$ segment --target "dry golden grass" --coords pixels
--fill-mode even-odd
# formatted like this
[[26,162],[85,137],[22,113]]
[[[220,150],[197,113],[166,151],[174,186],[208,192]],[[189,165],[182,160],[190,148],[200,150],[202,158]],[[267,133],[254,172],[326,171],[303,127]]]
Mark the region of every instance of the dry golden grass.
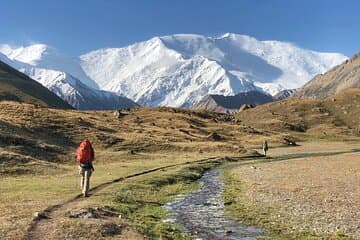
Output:
[[[247,218],[275,231],[282,231],[287,234],[298,232],[317,236],[352,237],[356,239],[360,238],[359,220],[360,216],[360,191],[359,187],[360,177],[360,161],[358,152],[339,154],[335,154],[340,151],[348,151],[355,148],[359,148],[359,142],[350,144],[342,143],[310,143],[298,148],[274,149],[271,156],[295,155],[302,153],[308,154],[308,158],[299,156],[295,159],[244,166],[232,169],[229,174],[231,179],[241,184],[237,190],[231,189],[239,194],[235,202],[240,204]],[[324,156],[311,156],[312,152],[334,153],[334,155]]]
[[317,139],[338,140],[347,139],[351,136],[360,136],[360,128],[359,124],[360,114],[360,89],[349,89],[345,91],[324,100],[316,100],[291,98],[283,101],[275,102],[263,105],[241,112],[236,116],[244,123],[255,127],[263,131],[266,130],[274,133],[280,133],[293,135],[299,139]]
[[[0,187],[0,239],[19,239],[24,235],[33,217],[34,212],[40,211],[47,207],[73,198],[79,191],[77,170],[73,154],[79,142],[86,137],[93,143],[96,153],[95,172],[92,178],[92,187],[115,179],[158,167],[216,156],[236,156],[244,154],[250,148],[258,147],[264,138],[269,139],[270,155],[275,155],[273,146],[283,146],[282,137],[299,132],[290,130],[283,131],[283,115],[280,120],[265,110],[252,110],[256,115],[250,115],[242,122],[234,121],[227,115],[169,108],[157,108],[151,109],[143,108],[126,111],[118,120],[111,111],[84,111],[48,109],[32,105],[9,102],[0,102],[0,176],[2,180]],[[340,127],[335,125],[337,120],[331,115],[324,115],[320,109],[305,121],[311,122],[311,126],[303,136],[318,136],[324,127],[329,135],[341,133],[341,139],[350,139],[352,132],[342,121]],[[105,201],[109,202],[114,189],[110,188],[94,196],[93,200]],[[287,121],[295,124],[303,118],[312,105],[306,105],[305,110],[300,110]],[[287,154],[287,150],[280,148],[278,155]],[[220,140],[210,137],[213,132],[220,136]],[[332,150],[321,145],[322,152]],[[81,203],[85,205],[95,204],[86,200]],[[279,128],[269,128],[267,124],[279,126]],[[129,234],[137,234],[130,226]],[[337,143],[337,149],[347,146]],[[318,141],[310,147],[316,148]],[[296,151],[301,148],[290,148]],[[305,149],[311,148],[304,144]],[[279,105],[279,112],[283,105]]]
[[[77,169],[73,154],[79,142],[86,137],[90,139],[94,146],[96,153],[95,173],[92,178],[93,186],[127,175],[161,166],[195,160],[207,157],[244,154],[245,150],[242,144],[242,138],[252,131],[249,127],[223,119],[226,115],[212,114],[167,108],[145,109],[137,109],[127,112],[119,119],[115,118],[112,111],[90,111],[58,110],[39,107],[33,105],[8,102],[0,102],[0,173],[2,180],[0,188],[0,235],[1,239],[17,239],[23,236],[33,217],[34,212],[40,211],[49,206],[63,202],[79,193]],[[213,132],[218,133],[221,137],[221,141],[215,141],[207,136]],[[130,155],[131,150],[135,153]]]

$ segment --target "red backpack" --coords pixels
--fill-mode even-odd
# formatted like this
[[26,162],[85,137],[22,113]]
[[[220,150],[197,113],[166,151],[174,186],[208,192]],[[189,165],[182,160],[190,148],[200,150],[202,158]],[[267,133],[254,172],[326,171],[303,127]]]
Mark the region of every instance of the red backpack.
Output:
[[81,142],[79,147],[77,148],[76,153],[76,158],[79,163],[87,163],[92,161],[93,159],[94,154],[93,151],[91,144],[89,141],[90,140],[85,140]]

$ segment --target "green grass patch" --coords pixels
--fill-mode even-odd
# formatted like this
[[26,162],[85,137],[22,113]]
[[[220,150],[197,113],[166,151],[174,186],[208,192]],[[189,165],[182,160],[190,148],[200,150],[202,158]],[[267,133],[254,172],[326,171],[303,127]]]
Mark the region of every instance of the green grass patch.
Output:
[[138,180],[122,186],[117,189],[115,200],[115,206],[122,216],[131,222],[144,234],[150,239],[171,239],[178,240],[191,238],[183,233],[181,227],[172,223],[164,222],[168,217],[168,213],[163,206],[167,203],[172,201],[174,197],[180,194],[185,194],[197,190],[199,187],[197,180],[202,176],[204,172],[220,164],[219,161],[197,164],[183,168],[168,170],[149,177]]

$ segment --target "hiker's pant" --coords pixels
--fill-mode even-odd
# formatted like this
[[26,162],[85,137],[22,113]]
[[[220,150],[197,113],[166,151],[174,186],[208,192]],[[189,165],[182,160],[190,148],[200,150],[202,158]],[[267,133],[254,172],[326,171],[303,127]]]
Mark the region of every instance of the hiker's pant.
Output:
[[267,152],[267,150],[265,149],[263,149],[263,155],[266,156]]
[[92,170],[90,169],[85,169],[79,166],[79,174],[81,175],[81,179],[80,186],[81,184],[82,193],[85,195],[87,195],[90,187],[90,177],[92,173]]

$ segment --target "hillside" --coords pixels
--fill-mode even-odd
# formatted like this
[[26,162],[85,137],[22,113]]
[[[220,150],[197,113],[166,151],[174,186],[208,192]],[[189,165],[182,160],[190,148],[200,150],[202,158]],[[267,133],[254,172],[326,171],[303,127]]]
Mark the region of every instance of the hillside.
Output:
[[[18,163],[15,161],[44,162],[63,162],[73,158],[71,154],[78,143],[85,137],[89,138],[94,144],[98,151],[111,151],[120,152],[133,150],[142,153],[153,153],[165,151],[194,152],[202,151],[207,152],[216,151],[220,149],[224,151],[242,151],[243,149],[240,139],[255,130],[247,126],[232,122],[228,115],[168,108],[159,108],[149,109],[145,108],[133,109],[129,111],[122,111],[119,117],[114,116],[113,111],[76,111],[58,110],[36,107],[30,104],[20,104],[5,101],[0,103],[0,161],[5,167],[9,163]],[[211,137],[214,132],[219,135],[219,139]],[[25,171],[33,171],[30,167]]]
[[276,132],[280,132],[298,135],[304,135],[323,138],[330,136],[336,137],[345,134],[360,135],[360,127],[359,123],[360,115],[360,89],[348,89],[344,91],[322,100],[291,98],[281,101],[265,104],[238,114],[237,117],[245,124],[249,124],[260,129]]
[[325,98],[333,94],[338,93],[345,89],[352,88],[360,88],[360,54],[357,54],[352,58],[333,68],[327,72],[316,76],[304,86],[297,91],[294,95],[295,97],[308,98],[318,98],[320,99]]
[[30,78],[24,74],[18,71],[1,61],[0,62],[0,100],[8,100],[34,104],[46,107],[66,109],[71,109],[72,107],[40,84]]
[[240,93],[234,96],[212,95],[207,96],[197,104],[194,108],[196,109],[208,111],[212,112],[227,113],[234,113],[238,112],[241,106],[245,104],[253,105],[255,106],[274,101],[273,96],[257,91],[249,91],[251,92]]

